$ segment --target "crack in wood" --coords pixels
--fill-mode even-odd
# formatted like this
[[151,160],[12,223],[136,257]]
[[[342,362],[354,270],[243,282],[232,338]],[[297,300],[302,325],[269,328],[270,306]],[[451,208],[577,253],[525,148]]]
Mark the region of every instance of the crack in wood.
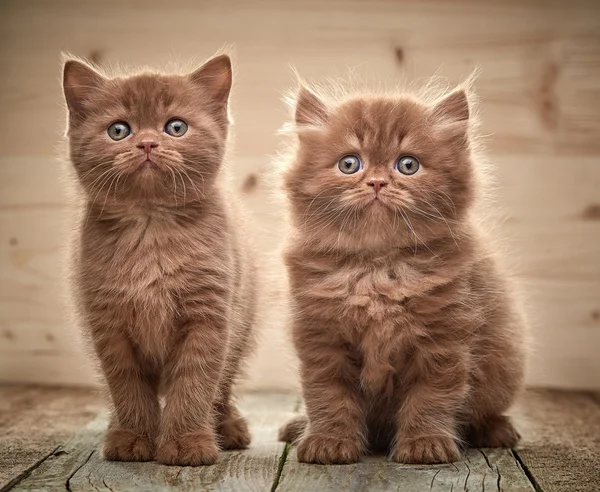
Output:
[[488,467],[493,471],[494,471],[494,469],[491,465],[489,460],[487,456],[481,449],[477,449],[477,450],[483,457],[486,462]]
[[88,463],[95,451],[96,450],[92,450],[85,461],[72,472],[67,479],[65,483],[65,488],[70,492],[71,492],[70,484],[70,480],[74,477],[74,475]]
[[104,485],[110,492],[114,492],[114,491],[111,487],[107,485],[106,481],[103,478],[102,481]]
[[49,453],[44,456],[30,467],[10,481],[0,489],[0,492],[7,492],[20,482],[26,478],[37,468],[45,461],[50,457],[54,455],[62,446],[58,446]]
[[430,486],[430,490],[433,490],[433,485],[435,480],[437,476],[441,471],[441,469],[439,469],[434,475],[432,478]]
[[498,465],[496,465],[497,481],[497,483],[496,483],[498,491],[502,492],[501,483],[501,476],[500,471]]
[[467,486],[469,477],[470,477],[471,472],[471,468],[470,468],[468,463],[471,461],[467,459],[464,463],[467,469],[467,475],[466,475],[464,483],[463,488],[465,491],[468,491],[468,487]]

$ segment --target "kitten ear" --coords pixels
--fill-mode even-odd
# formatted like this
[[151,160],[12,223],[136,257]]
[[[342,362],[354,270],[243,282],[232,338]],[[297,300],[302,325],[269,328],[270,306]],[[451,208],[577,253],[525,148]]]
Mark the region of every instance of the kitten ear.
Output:
[[328,118],[328,111],[324,102],[315,94],[305,86],[301,85],[296,99],[295,120],[298,125],[320,125],[327,122]]
[[81,61],[73,59],[69,59],[64,63],[63,74],[63,89],[66,102],[70,112],[76,115],[84,109],[86,101],[90,100],[90,95],[94,93],[107,80],[89,65]]
[[434,117],[452,122],[457,122],[469,120],[470,113],[468,96],[465,87],[459,87],[444,97],[434,105],[433,112]]
[[212,58],[199,68],[192,72],[189,76],[193,83],[205,89],[217,104],[226,104],[228,99],[232,84],[232,69],[230,57],[224,54]]

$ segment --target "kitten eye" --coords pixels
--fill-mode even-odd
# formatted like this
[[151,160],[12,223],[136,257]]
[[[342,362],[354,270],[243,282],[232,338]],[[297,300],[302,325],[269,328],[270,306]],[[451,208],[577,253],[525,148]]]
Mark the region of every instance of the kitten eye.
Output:
[[187,131],[188,127],[187,123],[182,120],[176,119],[168,121],[165,127],[164,131],[168,134],[175,137],[180,137],[184,135]]
[[401,156],[397,159],[396,164],[396,169],[401,173],[405,175],[411,175],[415,174],[418,170],[420,166],[419,162],[416,157],[406,155],[405,156]]
[[116,141],[122,140],[131,134],[131,129],[129,125],[125,122],[115,122],[107,128],[107,132],[110,138]]
[[338,163],[338,167],[341,172],[345,174],[353,174],[359,171],[362,167],[362,163],[360,159],[357,155],[346,155],[340,159]]

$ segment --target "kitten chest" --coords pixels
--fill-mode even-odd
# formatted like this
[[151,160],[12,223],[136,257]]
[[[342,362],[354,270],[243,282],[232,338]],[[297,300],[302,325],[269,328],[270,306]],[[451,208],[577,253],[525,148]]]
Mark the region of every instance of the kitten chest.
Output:
[[166,241],[161,241],[161,237],[148,231],[144,234],[140,234],[134,229],[119,237],[118,241],[110,243],[110,248],[98,248],[95,257],[88,258],[84,268],[90,293],[101,292],[106,299],[104,306],[111,311],[111,319],[114,319],[115,329],[123,329],[144,355],[156,360],[164,360],[171,344],[176,327],[182,290],[186,288],[185,272],[189,271],[190,258],[179,251]]
[[418,284],[419,274],[409,266],[400,262],[393,264],[383,262],[357,265],[343,265],[316,273],[312,269],[311,282],[304,284],[302,298],[306,301],[305,312],[319,313],[332,321],[327,328],[357,350],[362,359],[361,378],[361,386],[380,394],[384,389],[392,384],[394,374],[402,362],[406,348],[409,344],[418,325],[406,303],[415,291],[415,285]]
[[406,348],[411,338],[411,333],[417,323],[406,305],[406,301],[412,294],[411,282],[415,274],[403,265],[391,267],[386,265],[365,269],[354,277],[355,281],[348,283],[348,295],[345,302],[345,308],[349,322],[355,327],[354,338],[362,357],[361,386],[371,392],[380,393],[393,390],[395,373],[399,366]]

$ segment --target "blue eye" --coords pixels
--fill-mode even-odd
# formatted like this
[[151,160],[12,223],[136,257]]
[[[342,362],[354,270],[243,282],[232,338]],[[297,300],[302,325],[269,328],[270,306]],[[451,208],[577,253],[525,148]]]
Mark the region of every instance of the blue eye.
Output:
[[129,125],[125,122],[115,122],[108,127],[107,132],[110,138],[116,141],[122,140],[131,134],[131,129]]
[[361,160],[359,156],[350,154],[343,157],[338,161],[338,167],[341,172],[345,174],[353,174],[357,172],[362,168],[362,164]]
[[178,119],[173,119],[166,123],[164,131],[174,137],[180,137],[184,135],[187,131],[188,127],[187,123],[182,120]]
[[413,156],[408,155],[404,155],[399,157],[396,162],[396,169],[401,173],[405,175],[411,175],[415,174],[418,170],[420,166],[418,159]]

